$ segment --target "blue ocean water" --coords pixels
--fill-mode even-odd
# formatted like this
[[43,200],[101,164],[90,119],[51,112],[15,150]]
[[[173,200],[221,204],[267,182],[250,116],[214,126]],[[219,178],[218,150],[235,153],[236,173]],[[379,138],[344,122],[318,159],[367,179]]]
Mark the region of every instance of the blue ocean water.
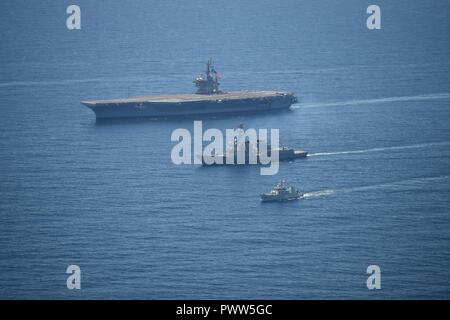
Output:
[[[155,1],[76,1],[82,12],[82,30],[66,30],[66,8],[73,1],[5,1],[0,6],[0,298],[115,299],[199,299],[208,298],[311,299],[450,298],[450,73],[449,1],[376,1],[382,12],[382,30],[369,31],[366,27],[368,1],[227,0]],[[283,163],[277,176],[261,176],[257,167],[223,167],[175,166],[170,159],[172,130],[182,127],[192,129],[192,119],[96,123],[94,114],[79,103],[84,99],[193,91],[192,78],[198,74],[209,57],[213,57],[222,76],[223,90],[258,89],[293,91],[301,101],[286,113],[205,119],[204,128],[233,128],[240,123],[256,128],[279,128],[283,145],[300,147],[312,153],[307,159]],[[306,192],[306,200],[282,204],[261,204],[258,196],[282,178]],[[82,269],[82,290],[67,290],[65,268],[74,263]],[[369,291],[366,286],[366,267],[373,264],[381,266],[382,289]]]

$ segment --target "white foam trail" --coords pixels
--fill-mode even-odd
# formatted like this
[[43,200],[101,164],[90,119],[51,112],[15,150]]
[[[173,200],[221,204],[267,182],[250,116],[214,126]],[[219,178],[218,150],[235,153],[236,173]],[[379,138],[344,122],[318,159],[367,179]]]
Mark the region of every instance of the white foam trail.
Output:
[[31,81],[18,81],[4,82],[0,82],[0,87],[29,86],[39,86],[60,85],[76,83],[87,83],[106,82],[106,81],[110,82],[133,81],[137,81],[141,79],[137,77],[118,77],[116,78],[97,78],[75,79],[69,79],[53,80]]
[[326,190],[312,192],[308,192],[303,194],[303,198],[313,198],[326,196],[334,194],[337,191],[330,189]]
[[0,87],[24,86],[51,85],[59,85],[67,83],[69,84],[72,83],[79,83],[100,82],[105,80],[103,79],[97,78],[99,79],[69,79],[59,80],[37,81],[20,81],[4,82],[0,83]]
[[437,146],[443,146],[450,145],[450,142],[437,142],[435,143],[426,143],[411,145],[402,146],[384,147],[373,148],[360,150],[340,151],[334,152],[330,152],[314,153],[308,154],[309,157],[320,156],[336,155],[349,154],[356,154],[376,152],[389,151],[412,149],[423,148]]
[[411,96],[388,97],[382,98],[369,99],[355,100],[341,101],[325,103],[315,103],[297,104],[292,106],[291,108],[296,109],[300,108],[323,107],[348,106],[360,105],[371,104],[376,104],[390,102],[416,101],[426,101],[433,100],[450,99],[450,93],[437,93],[433,94],[427,94]]
[[340,193],[362,192],[367,191],[383,189],[392,189],[399,190],[413,187],[414,188],[421,188],[424,183],[428,183],[441,180],[449,179],[450,175],[442,175],[444,176],[429,177],[425,177],[415,178],[397,181],[388,183],[364,186],[334,189],[327,189],[319,191],[308,192],[303,194],[303,198],[307,199],[310,198],[315,198],[327,196]]

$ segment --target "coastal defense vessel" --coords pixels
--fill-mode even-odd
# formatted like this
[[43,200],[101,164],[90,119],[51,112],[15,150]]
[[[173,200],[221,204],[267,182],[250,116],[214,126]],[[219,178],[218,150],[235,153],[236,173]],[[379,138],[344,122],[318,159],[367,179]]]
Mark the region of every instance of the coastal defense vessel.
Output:
[[197,88],[196,94],[180,94],[153,96],[147,96],[133,97],[118,99],[96,100],[87,100],[80,102],[94,111],[97,119],[120,118],[161,117],[203,115],[214,114],[224,114],[258,112],[287,109],[293,104],[297,102],[297,98],[293,93],[273,91],[238,91],[224,92],[219,89],[220,83],[220,78],[213,65],[212,59],[206,63],[206,69],[204,73],[199,76],[193,81]]
[[278,202],[294,200],[300,199],[304,194],[293,187],[288,185],[283,179],[274,186],[270,192],[261,194],[260,196],[262,202],[272,202],[276,201]]

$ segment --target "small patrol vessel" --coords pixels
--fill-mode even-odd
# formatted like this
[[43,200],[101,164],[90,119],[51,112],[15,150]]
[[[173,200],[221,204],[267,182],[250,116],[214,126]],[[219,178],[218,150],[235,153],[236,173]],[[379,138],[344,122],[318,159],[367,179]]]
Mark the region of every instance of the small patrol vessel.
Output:
[[96,119],[125,118],[137,118],[146,117],[159,118],[215,114],[235,114],[278,110],[287,109],[293,104],[297,102],[297,98],[293,93],[277,91],[247,91],[249,90],[224,92],[219,89],[220,82],[220,78],[216,70],[214,69],[212,60],[209,60],[206,65],[206,71],[192,81],[197,88],[196,94],[180,94],[132,97],[117,99],[109,99],[87,100],[80,102],[95,112]]
[[260,195],[262,202],[280,202],[300,199],[304,194],[293,187],[288,185],[284,180],[282,180],[276,184],[269,193],[264,193]]

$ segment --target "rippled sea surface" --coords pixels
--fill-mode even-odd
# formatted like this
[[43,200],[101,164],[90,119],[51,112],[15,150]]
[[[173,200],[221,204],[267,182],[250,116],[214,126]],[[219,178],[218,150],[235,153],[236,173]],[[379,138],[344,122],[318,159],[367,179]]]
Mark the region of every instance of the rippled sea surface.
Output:
[[[66,1],[6,1],[0,7],[0,298],[114,299],[119,298],[159,299],[170,298],[270,298],[309,299],[450,298],[450,38],[449,1],[376,1],[382,11],[382,30],[369,31],[366,27],[368,1],[249,1],[131,1],[76,1],[82,12],[82,30],[66,30]],[[193,92],[192,78],[198,74],[209,57],[214,57],[225,90],[254,89],[295,91],[300,100],[290,111],[277,114],[235,116],[204,119],[203,128],[234,128],[240,123],[256,128],[279,128],[281,144],[305,149],[312,154],[306,159],[282,163],[277,176],[261,176],[257,167],[223,167],[175,166],[170,159],[172,131],[177,128],[193,129],[193,119],[128,121],[96,123],[94,114],[79,103],[83,99],[186,92]],[[307,193],[304,201],[262,204],[258,197],[282,177]],[[82,269],[82,290],[67,290],[65,268],[74,263]],[[381,267],[382,289],[368,291],[366,267],[375,264]]]

